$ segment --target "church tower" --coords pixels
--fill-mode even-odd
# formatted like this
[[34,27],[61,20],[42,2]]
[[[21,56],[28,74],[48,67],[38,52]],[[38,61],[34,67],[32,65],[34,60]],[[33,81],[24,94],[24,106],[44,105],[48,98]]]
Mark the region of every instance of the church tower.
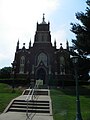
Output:
[[43,13],[42,23],[38,24],[38,21],[37,23],[37,27],[34,40],[34,43],[50,43],[51,45],[51,41],[50,28],[50,24],[48,21],[48,25],[45,21],[45,17]]
[[[49,82],[49,80],[48,80],[50,75],[52,74],[52,68],[51,66],[53,65],[54,55],[55,47],[52,46],[51,39],[50,29],[50,25],[49,21],[48,23],[46,23],[44,13],[43,16],[42,21],[39,25],[39,23],[37,23],[36,30],[34,38],[34,42],[32,50],[33,50],[33,53],[31,53],[32,59],[33,57],[33,71],[32,73],[34,74],[30,75],[35,77],[35,79],[43,79],[43,83],[46,84],[50,83]],[[35,55],[32,56],[32,54],[33,54]]]

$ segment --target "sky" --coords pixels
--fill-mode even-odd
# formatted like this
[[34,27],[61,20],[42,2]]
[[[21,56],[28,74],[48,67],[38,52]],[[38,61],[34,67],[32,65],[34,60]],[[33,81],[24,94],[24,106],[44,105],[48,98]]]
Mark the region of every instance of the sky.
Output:
[[30,38],[33,46],[35,31],[36,33],[36,24],[37,22],[40,23],[42,22],[43,13],[45,13],[45,20],[48,24],[48,20],[50,22],[51,40],[53,45],[55,39],[57,43],[57,48],[61,47],[60,46],[60,44],[61,42],[64,48],[66,47],[66,42],[68,39],[70,46],[72,45],[71,41],[74,37],[75,39],[75,35],[70,31],[71,27],[70,23],[76,23],[80,22],[75,18],[75,13],[80,12],[85,12],[86,6],[86,0],[0,0],[0,68],[7,67],[11,66],[12,61],[13,63],[16,48],[17,42],[19,38],[20,45],[20,49],[21,47],[22,49],[23,43],[26,43],[26,49],[27,47],[28,49]]

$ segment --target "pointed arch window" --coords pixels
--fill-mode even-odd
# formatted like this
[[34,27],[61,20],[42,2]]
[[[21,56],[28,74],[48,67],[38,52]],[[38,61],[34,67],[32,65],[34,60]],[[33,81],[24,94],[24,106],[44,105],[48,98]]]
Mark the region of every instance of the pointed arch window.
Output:
[[60,74],[65,74],[65,59],[62,55],[60,58]]
[[47,65],[47,55],[46,54],[42,52],[42,53],[39,54],[37,58],[37,64],[40,64],[41,60],[43,62],[46,67]]
[[19,72],[23,74],[24,72],[25,60],[25,56],[21,56],[20,61],[20,71]]

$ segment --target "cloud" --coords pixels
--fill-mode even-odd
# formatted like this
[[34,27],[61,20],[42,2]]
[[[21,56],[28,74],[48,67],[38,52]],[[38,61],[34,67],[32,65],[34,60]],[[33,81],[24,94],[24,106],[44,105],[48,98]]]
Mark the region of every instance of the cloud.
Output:
[[20,46],[21,48],[24,41],[26,43],[26,47],[28,47],[28,44],[31,37],[32,43],[34,40],[34,36],[36,28],[36,25],[37,19],[40,23],[41,21],[43,12],[44,13],[46,14],[46,18],[48,18],[53,12],[57,10],[60,4],[60,0],[0,0],[0,54],[0,68],[4,67],[4,65],[7,65],[13,61],[16,47],[16,43],[17,43],[19,37],[20,42]]

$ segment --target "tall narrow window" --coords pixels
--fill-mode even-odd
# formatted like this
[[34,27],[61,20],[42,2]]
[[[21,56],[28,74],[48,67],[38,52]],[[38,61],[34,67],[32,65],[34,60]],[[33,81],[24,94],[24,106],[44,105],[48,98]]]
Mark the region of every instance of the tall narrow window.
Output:
[[65,74],[65,59],[62,55],[60,58],[60,74]]
[[23,55],[20,59],[20,73],[22,73],[23,75],[24,71],[25,61],[25,57]]

